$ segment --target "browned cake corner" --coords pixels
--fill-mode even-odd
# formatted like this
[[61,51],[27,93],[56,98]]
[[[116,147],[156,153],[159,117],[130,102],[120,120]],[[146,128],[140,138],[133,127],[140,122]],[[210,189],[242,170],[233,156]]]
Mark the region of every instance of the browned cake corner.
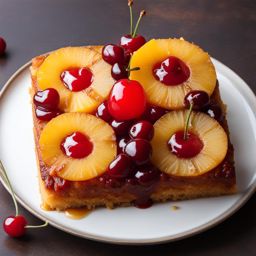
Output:
[[[47,166],[42,157],[42,153],[39,144],[40,136],[47,122],[39,120],[35,114],[35,105],[32,104],[33,112],[34,132],[40,187],[42,198],[44,208],[51,210],[63,210],[68,208],[85,206],[89,208],[93,208],[97,206],[105,206],[111,208],[118,205],[129,205],[139,198],[143,201],[145,198],[149,197],[155,202],[170,200],[179,200],[222,195],[231,194],[236,192],[236,181],[234,165],[234,150],[229,138],[229,132],[226,117],[226,107],[221,100],[218,83],[210,98],[211,104],[221,109],[222,113],[218,121],[225,131],[228,138],[228,148],[225,158],[214,168],[200,175],[184,176],[171,175],[161,171],[157,182],[153,184],[149,183],[142,186],[121,181],[115,181],[111,183],[106,180],[105,174],[83,181],[74,181],[66,180],[58,176],[58,171],[53,170],[52,166]],[[33,59],[31,69],[32,88],[31,93],[31,98],[39,89],[37,75],[38,69],[45,60],[45,56],[40,56]],[[109,91],[100,96],[96,86],[94,91],[89,91],[88,95],[91,106],[85,105],[84,108],[90,108],[90,112],[95,111],[94,105],[99,105],[98,100],[103,101],[107,96]],[[97,58],[97,63],[100,58],[97,54],[101,54],[101,46],[87,47],[91,50],[97,53],[93,58]],[[98,63],[103,67],[105,65]],[[107,69],[109,73],[111,69]]]

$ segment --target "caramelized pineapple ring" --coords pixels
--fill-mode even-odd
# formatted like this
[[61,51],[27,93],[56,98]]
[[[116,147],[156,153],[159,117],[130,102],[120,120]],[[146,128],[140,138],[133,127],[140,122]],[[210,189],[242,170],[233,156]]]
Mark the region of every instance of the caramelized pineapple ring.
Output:
[[[39,89],[44,90],[48,88],[53,88],[57,90],[60,96],[60,109],[66,112],[85,112],[90,113],[94,111],[100,103],[104,101],[108,95],[115,81],[111,76],[111,66],[103,60],[99,51],[98,47],[65,47],[67,48],[62,48],[53,52],[47,57],[39,68],[37,74],[37,81]],[[82,68],[84,67],[89,68],[93,75],[93,80],[90,86],[83,90],[78,92],[73,92],[66,88],[61,79],[62,72],[72,68]]]
[[[215,69],[208,54],[197,46],[184,40],[178,39],[157,39],[159,40],[152,39],[133,54],[130,64],[131,68],[136,67],[140,67],[140,71],[132,72],[131,71],[130,78],[139,81],[144,88],[150,103],[167,109],[180,109],[184,107],[183,103],[185,95],[192,90],[202,90],[211,95],[214,90],[216,83],[216,74]],[[189,77],[187,80],[180,84],[172,86],[168,86],[156,79],[153,74],[153,70],[156,64],[165,60],[171,56],[175,57],[184,62],[189,69]]]
[[189,158],[181,158],[172,153],[169,149],[167,143],[173,134],[184,129],[187,111],[173,111],[166,114],[159,119],[154,125],[154,129],[155,133],[152,142],[153,153],[152,158],[152,162],[162,171],[168,174],[178,176],[198,176],[211,170],[221,163],[226,156],[228,145],[228,140],[227,135],[219,123],[214,119],[205,114],[197,112],[192,112],[191,117],[191,121],[189,129],[191,131],[199,137],[203,144],[203,147],[196,156]]
[[[113,129],[104,121],[92,115],[84,113],[65,113],[51,120],[44,128],[41,134],[39,142],[42,158],[46,165],[51,167],[50,170],[51,174],[55,174],[64,179],[74,181],[81,181],[91,179],[100,175],[107,170],[108,165],[112,162],[116,155],[117,148],[116,145],[116,141]],[[93,147],[87,156],[82,158],[72,158],[63,153],[61,146],[63,144],[63,140],[74,133],[80,133],[86,136],[91,142]]]

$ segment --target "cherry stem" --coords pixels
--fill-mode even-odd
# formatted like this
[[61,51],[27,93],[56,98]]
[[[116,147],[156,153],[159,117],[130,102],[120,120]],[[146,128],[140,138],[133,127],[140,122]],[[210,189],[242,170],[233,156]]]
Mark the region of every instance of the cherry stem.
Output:
[[132,33],[132,37],[133,39],[136,35],[138,30],[138,27],[142,17],[146,14],[146,11],[144,10],[143,9],[140,13],[139,17],[136,24],[133,34]]
[[45,223],[41,225],[26,225],[25,228],[42,228],[48,226],[48,222],[46,220]]
[[18,209],[18,205],[15,197],[15,193],[14,192],[9,179],[5,169],[0,159],[0,170],[4,177],[8,187],[9,187],[11,194],[15,207],[15,216],[18,216],[19,214]]
[[188,131],[189,123],[192,111],[193,105],[193,103],[190,103],[190,106],[187,114],[185,123],[184,136],[184,140],[187,140],[188,138]]
[[140,70],[140,67],[135,67],[133,68],[127,67],[126,71],[130,72],[131,71],[136,71]]
[[128,4],[130,12],[130,33],[132,36],[133,32],[133,14],[132,9],[133,1],[132,0],[128,0]]

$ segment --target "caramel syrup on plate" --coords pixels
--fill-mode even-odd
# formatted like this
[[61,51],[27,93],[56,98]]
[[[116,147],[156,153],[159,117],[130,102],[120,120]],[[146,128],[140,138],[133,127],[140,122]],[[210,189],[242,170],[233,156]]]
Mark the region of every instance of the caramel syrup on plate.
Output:
[[81,219],[89,215],[91,211],[92,210],[90,210],[86,208],[70,208],[66,210],[65,211],[65,215],[70,218],[73,219]]
[[[89,215],[91,211],[91,210],[88,209],[84,207],[85,208],[70,208],[65,210],[64,212],[66,216],[72,219],[81,219]],[[42,204],[41,207],[42,210],[47,211],[51,211],[51,208],[49,206]]]

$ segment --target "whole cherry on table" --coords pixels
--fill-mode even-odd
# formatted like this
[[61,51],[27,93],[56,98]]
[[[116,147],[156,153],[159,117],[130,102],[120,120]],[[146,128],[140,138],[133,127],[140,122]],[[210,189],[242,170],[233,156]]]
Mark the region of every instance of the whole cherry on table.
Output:
[[6,218],[5,219],[3,223],[3,228],[6,234],[7,234],[12,237],[21,237],[26,234],[27,229],[36,228],[40,228],[48,226],[48,222],[43,223],[45,224],[33,226],[31,225],[27,225],[27,221],[25,217],[21,215],[19,215],[19,211],[18,206],[13,189],[10,182],[7,174],[3,165],[1,161],[0,162],[0,170],[7,184],[9,189],[15,206],[15,210],[16,214],[15,215],[11,215]]

